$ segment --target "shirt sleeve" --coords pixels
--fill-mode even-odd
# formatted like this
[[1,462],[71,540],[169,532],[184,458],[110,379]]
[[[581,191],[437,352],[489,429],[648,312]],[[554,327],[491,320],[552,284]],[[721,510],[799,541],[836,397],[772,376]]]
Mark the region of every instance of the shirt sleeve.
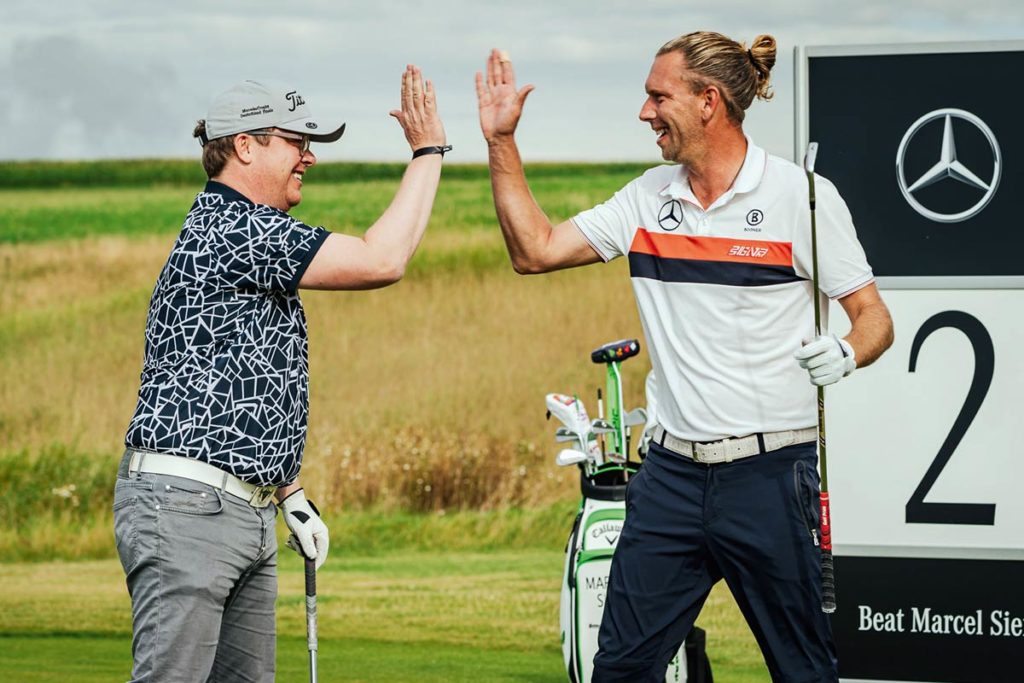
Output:
[[637,190],[641,177],[628,184],[617,192],[608,201],[578,214],[571,219],[583,235],[605,262],[628,253],[636,228],[639,224],[637,204]]
[[274,208],[245,213],[233,223],[226,226],[214,245],[213,251],[219,262],[218,272],[224,284],[244,288],[249,287],[267,290],[294,293],[309,264],[330,233],[322,227],[311,227]]
[[[815,213],[818,248],[819,289],[832,299],[838,299],[859,289],[873,281],[874,276],[863,249],[859,242],[849,209],[833,184],[826,179],[815,175],[816,204]],[[813,273],[811,242],[808,238],[794,243],[794,262],[797,273],[811,280]],[[809,212],[805,212],[808,232],[810,219]]]

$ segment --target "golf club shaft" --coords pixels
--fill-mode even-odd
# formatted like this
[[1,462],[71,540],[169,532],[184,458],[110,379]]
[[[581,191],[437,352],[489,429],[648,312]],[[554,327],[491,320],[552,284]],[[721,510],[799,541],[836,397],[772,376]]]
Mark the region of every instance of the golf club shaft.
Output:
[[[825,416],[825,387],[817,386],[818,443],[821,486],[820,497],[822,573],[822,610],[826,613],[832,613],[836,611],[834,565],[832,550],[830,506],[828,484]],[[808,147],[804,164],[809,186],[809,200],[811,224],[812,272],[815,333],[818,337],[822,333],[820,303],[816,224],[816,207],[814,173],[814,164],[817,152],[817,143],[811,142]]]
[[310,683],[317,683],[318,678],[317,671],[317,651],[318,647],[317,632],[316,574],[316,567],[315,560],[305,558],[305,585],[306,607],[307,637],[307,644],[309,652],[310,676]]

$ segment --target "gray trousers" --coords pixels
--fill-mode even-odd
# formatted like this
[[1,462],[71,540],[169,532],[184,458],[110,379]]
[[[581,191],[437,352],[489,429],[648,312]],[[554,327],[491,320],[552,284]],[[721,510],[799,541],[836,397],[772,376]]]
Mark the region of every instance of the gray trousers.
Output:
[[245,501],[207,485],[178,477],[150,474],[128,474],[124,461],[114,491],[114,527],[116,543],[132,604],[133,628],[133,666],[131,683],[273,682],[275,674],[275,619],[277,543],[275,533],[276,506],[256,509]]

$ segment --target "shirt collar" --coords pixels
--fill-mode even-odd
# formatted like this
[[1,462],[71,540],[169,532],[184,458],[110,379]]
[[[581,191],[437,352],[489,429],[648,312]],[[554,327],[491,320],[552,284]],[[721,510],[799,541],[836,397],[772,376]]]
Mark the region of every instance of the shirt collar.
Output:
[[205,193],[217,194],[221,196],[226,203],[240,201],[252,205],[256,204],[236,190],[220,182],[209,179],[204,189]]
[[[763,177],[767,161],[767,153],[755,144],[750,137],[745,135],[747,146],[746,154],[740,170],[731,187],[714,203],[717,205],[729,200],[735,193],[745,193],[756,189]],[[699,205],[690,187],[688,169],[682,165],[678,165],[674,179],[660,191],[660,195],[686,200]]]

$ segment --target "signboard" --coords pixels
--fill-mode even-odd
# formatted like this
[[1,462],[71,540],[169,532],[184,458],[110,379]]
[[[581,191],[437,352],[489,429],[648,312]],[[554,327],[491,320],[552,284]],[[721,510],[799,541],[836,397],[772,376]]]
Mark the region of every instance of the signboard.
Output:
[[[1024,481],[1024,442],[1015,429],[1024,418],[1024,236],[1017,200],[1024,188],[1024,137],[1018,116],[1024,95],[1006,85],[1006,75],[1024,67],[1024,43],[1003,43],[804,48],[797,51],[797,160],[810,139],[818,142],[817,172],[833,181],[846,200],[895,325],[896,343],[876,364],[827,390],[827,419],[838,607],[833,617],[843,681],[1024,681],[1024,497],[1016,491]],[[844,335],[849,326],[838,304],[831,304],[832,331]]]

